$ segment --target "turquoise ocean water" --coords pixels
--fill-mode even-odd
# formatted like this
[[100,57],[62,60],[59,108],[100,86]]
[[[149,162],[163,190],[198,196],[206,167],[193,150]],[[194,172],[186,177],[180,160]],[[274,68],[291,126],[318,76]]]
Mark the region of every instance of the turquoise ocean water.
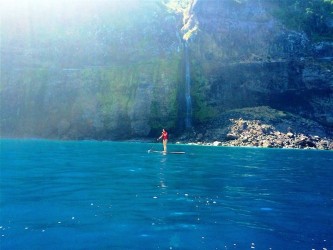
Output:
[[170,151],[187,151],[184,155],[166,155],[147,152],[151,148],[161,150],[161,144],[119,142],[23,140],[1,140],[0,197],[0,249],[190,249],[318,249],[333,249],[333,152],[323,151],[244,148],[189,146],[183,145],[169,145]]

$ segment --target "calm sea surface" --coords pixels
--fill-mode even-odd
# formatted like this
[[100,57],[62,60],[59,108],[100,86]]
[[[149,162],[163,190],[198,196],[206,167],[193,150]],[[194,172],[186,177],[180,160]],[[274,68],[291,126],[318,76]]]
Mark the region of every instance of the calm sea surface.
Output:
[[0,205],[0,249],[190,249],[282,249],[329,249],[333,249],[333,152],[323,151],[242,148],[169,145],[170,151],[187,151],[184,155],[148,153],[151,148],[161,150],[161,144],[138,143],[98,142],[92,141],[70,142],[39,140],[1,140]]

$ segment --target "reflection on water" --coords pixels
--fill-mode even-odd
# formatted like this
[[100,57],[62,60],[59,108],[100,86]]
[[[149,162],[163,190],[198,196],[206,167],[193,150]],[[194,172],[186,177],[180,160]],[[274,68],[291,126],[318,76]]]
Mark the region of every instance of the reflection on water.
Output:
[[187,151],[185,155],[148,154],[147,149],[151,148],[151,144],[137,143],[86,142],[26,141],[2,140],[1,145],[1,215],[0,219],[1,249],[21,249],[29,245],[31,249],[42,248],[91,249],[322,249],[332,247],[333,220],[331,214],[333,206],[333,191],[331,185],[333,156],[332,152],[211,147],[200,147],[177,145],[168,146],[181,151]]

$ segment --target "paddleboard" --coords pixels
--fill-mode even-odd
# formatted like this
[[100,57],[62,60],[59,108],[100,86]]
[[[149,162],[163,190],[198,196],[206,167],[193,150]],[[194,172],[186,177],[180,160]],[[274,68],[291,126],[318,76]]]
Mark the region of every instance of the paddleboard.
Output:
[[148,150],[148,153],[154,153],[169,154],[185,154],[185,152],[179,151],[169,151],[171,152],[167,151],[168,152],[160,151]]

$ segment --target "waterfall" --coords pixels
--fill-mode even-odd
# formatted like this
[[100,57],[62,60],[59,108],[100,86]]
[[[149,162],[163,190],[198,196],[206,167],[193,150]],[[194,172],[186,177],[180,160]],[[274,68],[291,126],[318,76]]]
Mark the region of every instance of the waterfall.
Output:
[[189,53],[188,49],[188,45],[187,41],[184,42],[185,60],[185,91],[186,109],[185,124],[186,128],[191,128],[192,126],[192,120],[191,122],[192,114],[192,110],[191,91],[191,85],[190,68]]

